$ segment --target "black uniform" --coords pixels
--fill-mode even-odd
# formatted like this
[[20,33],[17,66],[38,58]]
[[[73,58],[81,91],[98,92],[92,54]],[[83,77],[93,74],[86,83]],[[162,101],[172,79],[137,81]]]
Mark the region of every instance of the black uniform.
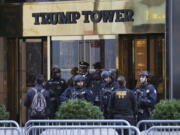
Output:
[[48,81],[47,82],[45,86],[48,91],[49,89],[50,94],[50,98],[51,106],[50,104],[51,113],[51,117],[53,118],[55,114],[55,113],[57,110],[59,104],[60,104],[59,100],[59,96],[64,92],[67,87],[67,85],[64,79],[58,78],[53,78]]
[[69,88],[67,88],[64,93],[60,96],[60,100],[61,102],[66,101],[70,99],[84,99],[92,103],[93,101],[93,94],[91,90],[85,87],[81,88],[73,87]]
[[157,100],[157,94],[156,90],[154,86],[150,84],[145,84],[141,85],[135,89],[135,93],[137,97],[138,111],[138,115],[137,119],[138,121],[142,120],[146,120],[150,118],[150,112],[154,107],[155,104]]
[[[60,101],[66,101],[70,99],[84,99],[92,103],[93,101],[93,94],[91,90],[85,86],[85,82],[86,78],[83,75],[79,74],[75,76],[74,75],[73,84],[74,86],[65,90],[65,91],[60,97]],[[78,84],[78,82],[80,83],[82,84]],[[83,81],[83,85],[82,83]]]
[[134,125],[135,123],[135,117],[137,112],[137,108],[136,99],[134,93],[130,90],[126,88],[118,88],[120,89],[112,93],[111,97],[110,95],[110,100],[108,106],[108,110],[111,116],[111,118],[116,119],[124,119],[128,121],[132,124]]
[[119,86],[117,82],[112,80],[113,81],[108,83],[104,81],[101,83],[100,97],[101,103],[101,110],[103,111],[105,118],[109,118],[109,114],[107,109],[109,100],[112,93],[113,92],[117,90]]
[[100,103],[101,103],[100,99],[101,99],[100,95],[101,85],[102,80],[101,75],[101,70],[98,70],[94,71],[92,74],[91,72],[92,77],[91,86],[93,92],[94,98],[94,105],[99,106],[100,108]]

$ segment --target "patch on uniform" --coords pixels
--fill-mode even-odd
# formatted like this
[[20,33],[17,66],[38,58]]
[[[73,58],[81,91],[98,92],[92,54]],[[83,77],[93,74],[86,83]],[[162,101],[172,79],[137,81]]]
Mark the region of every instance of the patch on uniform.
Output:
[[155,88],[154,91],[155,95],[157,92]]
[[117,97],[122,99],[123,98],[127,95],[127,91],[120,91],[116,92],[116,95]]
[[149,93],[151,91],[148,89],[147,88],[146,93]]

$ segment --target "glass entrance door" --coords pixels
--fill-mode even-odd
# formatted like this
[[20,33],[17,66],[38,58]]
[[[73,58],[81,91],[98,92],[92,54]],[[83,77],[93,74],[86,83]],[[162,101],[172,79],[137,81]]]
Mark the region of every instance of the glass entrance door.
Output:
[[52,46],[52,63],[52,67],[57,66],[61,68],[62,72],[62,77],[67,80],[71,77],[71,76],[70,72],[73,67],[78,67],[78,63],[83,60],[84,61],[88,62],[90,65],[90,71],[94,70],[93,69],[93,64],[97,62],[100,62],[103,66],[103,67],[107,69],[116,70],[117,68],[117,61],[116,61],[118,54],[117,56],[118,50],[117,52],[118,44],[117,36],[113,35],[105,35],[101,36],[97,35],[94,35],[90,36],[70,36],[52,37],[51,48]]
[[19,67],[19,82],[18,80],[19,86],[19,98],[18,96],[19,102],[19,111],[20,117],[19,117],[21,125],[22,124],[24,124],[27,120],[27,111],[25,107],[24,106],[24,98],[27,93],[27,90],[31,87],[33,87],[35,83],[34,83],[36,75],[41,74],[43,74],[47,79],[47,42],[46,38],[29,38],[25,39],[19,39],[19,63],[18,61]]
[[132,35],[120,36],[119,39],[119,72],[120,74],[125,76],[127,80],[127,84],[129,88],[133,89],[136,85],[139,85],[139,72],[143,71],[144,70],[148,70],[152,76],[151,82],[154,84],[158,91],[158,98],[161,99],[165,97],[166,83],[166,75],[165,54],[165,49],[164,36],[155,34],[153,35]]

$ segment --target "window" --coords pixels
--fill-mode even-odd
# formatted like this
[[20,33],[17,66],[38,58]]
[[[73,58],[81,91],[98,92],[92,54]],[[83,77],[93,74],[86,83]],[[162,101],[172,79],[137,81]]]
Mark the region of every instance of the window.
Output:
[[71,77],[71,76],[70,72],[73,67],[78,67],[78,63],[83,60],[89,63],[90,65],[90,71],[94,70],[93,69],[93,64],[97,62],[101,62],[105,69],[111,69],[115,70],[116,68],[117,46],[117,41],[116,36],[112,35],[109,35],[101,36],[103,38],[99,38],[100,36],[98,35],[93,35],[91,36],[72,36],[52,37],[52,67],[57,66],[61,68],[62,72],[62,77],[67,80],[67,79]]
[[40,42],[27,42],[26,49],[26,63],[27,61],[26,66],[27,64],[26,71],[27,69],[26,76],[27,74],[26,78],[26,82],[27,86],[32,86],[34,85],[35,77],[37,74],[41,74],[42,72],[42,43]]

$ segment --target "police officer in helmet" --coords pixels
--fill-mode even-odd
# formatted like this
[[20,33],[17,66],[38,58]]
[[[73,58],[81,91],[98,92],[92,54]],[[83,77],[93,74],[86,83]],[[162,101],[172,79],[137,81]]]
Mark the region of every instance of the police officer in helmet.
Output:
[[81,99],[86,100],[92,103],[93,101],[93,94],[91,90],[85,86],[85,83],[86,79],[83,75],[79,74],[75,76],[73,81],[74,85],[75,86],[66,89],[64,93],[60,96],[60,100],[63,102],[64,101],[66,101],[70,99]]
[[59,97],[64,91],[67,88],[67,84],[65,80],[61,78],[61,72],[60,68],[56,67],[53,67],[51,71],[51,79],[47,81],[46,86],[45,84],[46,89],[50,91],[50,98],[51,106],[50,104],[51,109],[50,107],[51,111],[51,118],[54,118],[55,114],[55,113],[57,110],[59,103],[60,105],[59,98]]
[[117,90],[119,86],[117,82],[115,81],[113,72],[109,70],[104,70],[103,72],[102,70],[101,76],[102,80],[100,92],[101,102],[101,108],[104,113],[104,117],[107,118],[109,118],[109,116],[107,108],[110,96],[112,93],[112,92]]
[[112,91],[116,90],[118,87],[119,86],[116,80],[115,81],[115,77],[112,71],[108,70],[104,70],[103,72],[102,70],[101,76],[102,80],[101,87],[102,89],[107,88],[111,90]]
[[137,121],[144,120],[146,120],[150,118],[150,113],[154,107],[155,104],[157,100],[157,93],[155,87],[151,84],[149,83],[150,79],[150,75],[148,71],[142,71],[141,73],[140,71],[139,77],[140,75],[139,82],[140,80],[140,84],[139,86],[135,88],[135,93],[137,97],[138,110]]
[[60,75],[61,71],[60,68],[56,67],[53,67],[51,73],[52,78],[57,79],[61,78],[60,77]]

